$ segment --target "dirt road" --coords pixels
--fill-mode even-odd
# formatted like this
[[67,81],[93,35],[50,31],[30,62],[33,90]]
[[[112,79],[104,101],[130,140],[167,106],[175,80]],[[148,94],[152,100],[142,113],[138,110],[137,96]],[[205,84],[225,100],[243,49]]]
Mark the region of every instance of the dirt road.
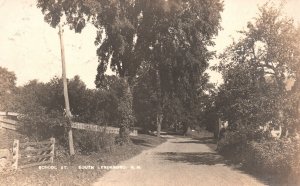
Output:
[[115,169],[108,172],[93,185],[114,186],[119,186],[123,185],[134,186],[185,186],[189,185],[194,186],[233,186],[264,185],[264,183],[245,173],[225,164],[221,156],[217,155],[213,149],[217,148],[212,144],[209,138],[203,138],[199,141],[194,139],[175,136],[165,136],[169,139],[164,143],[152,149],[143,152],[137,156],[118,164],[128,169]]

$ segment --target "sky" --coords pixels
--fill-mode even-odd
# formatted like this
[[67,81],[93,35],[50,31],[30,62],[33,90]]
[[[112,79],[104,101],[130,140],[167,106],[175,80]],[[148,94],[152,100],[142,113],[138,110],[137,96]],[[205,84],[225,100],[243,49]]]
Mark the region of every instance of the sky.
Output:
[[[55,76],[61,76],[60,46],[58,32],[58,28],[54,29],[44,22],[44,18],[41,10],[37,8],[35,0],[0,0],[0,66],[16,73],[18,86],[26,84],[29,80],[36,79],[42,82],[46,82]],[[78,74],[86,84],[88,88],[96,88],[94,83],[98,63],[98,59],[96,55],[96,46],[93,44],[96,36],[96,29],[91,25],[87,25],[79,35],[75,33],[67,27],[64,28],[64,34],[65,54],[67,70],[67,77],[71,78]],[[237,30],[243,30],[246,26],[248,21],[251,21],[258,13],[257,5],[261,5],[268,0],[224,0],[224,10],[222,13],[222,20],[221,25],[223,28],[215,39],[216,47],[210,48],[218,53],[223,51],[225,47],[231,44],[233,39],[238,39]],[[296,7],[300,7],[300,0],[285,0],[284,13],[288,16],[294,18],[297,25],[300,21],[300,14]],[[210,81],[218,84],[223,83],[220,74],[208,70],[209,75],[211,76]],[[213,59],[209,63],[216,64],[219,60]],[[275,3],[282,2],[274,0]],[[112,73],[109,70],[108,74]]]

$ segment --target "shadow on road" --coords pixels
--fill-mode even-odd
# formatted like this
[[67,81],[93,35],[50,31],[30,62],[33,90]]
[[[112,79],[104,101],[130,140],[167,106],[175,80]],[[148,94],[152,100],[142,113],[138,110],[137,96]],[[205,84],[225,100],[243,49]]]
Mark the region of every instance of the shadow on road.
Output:
[[133,144],[138,145],[140,145],[148,147],[153,147],[153,145],[152,145],[146,141],[141,139],[136,139],[132,138],[131,140]]
[[210,148],[213,152],[165,152],[157,154],[160,155],[163,159],[171,161],[178,162],[188,163],[194,165],[210,165],[223,164],[232,168],[233,169],[243,173],[248,174],[252,176],[261,182],[267,184],[265,185],[270,185],[279,186],[279,184],[274,184],[268,176],[264,175],[258,175],[258,174],[248,170],[240,164],[237,164],[228,159],[226,159],[222,156],[215,152],[216,148],[217,147],[215,138],[211,137],[194,137],[193,135],[192,139],[185,141],[176,142],[172,142],[172,143],[183,144],[203,144]]
[[189,143],[204,144],[215,144],[216,142],[214,138],[212,137],[204,137],[202,138],[197,138],[196,140],[196,138],[193,140],[186,141],[176,142],[172,142],[175,143]]
[[160,156],[164,159],[167,160],[177,162],[189,163],[195,165],[210,165],[221,164],[225,163],[225,160],[219,155],[215,153],[208,152],[194,153],[176,152],[164,152],[157,154]]
[[215,151],[217,147],[216,143],[217,143],[215,138],[213,137],[192,137],[192,139],[187,141],[173,142],[171,143],[186,144],[193,144],[191,143],[198,144],[204,144],[208,147],[213,151]]

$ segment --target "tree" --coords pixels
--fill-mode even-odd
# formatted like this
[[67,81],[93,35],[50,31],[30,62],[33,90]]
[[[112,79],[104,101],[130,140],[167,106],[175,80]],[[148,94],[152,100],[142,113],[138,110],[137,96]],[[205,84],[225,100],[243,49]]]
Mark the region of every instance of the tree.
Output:
[[0,103],[1,101],[0,109],[4,111],[12,111],[13,103],[13,97],[16,90],[16,77],[14,72],[11,72],[6,69],[7,68],[0,67]]
[[222,10],[222,4],[218,1],[161,1],[141,1],[141,5],[144,9],[137,35],[137,42],[136,47],[139,51],[142,60],[150,63],[155,72],[157,84],[155,88],[158,102],[157,107],[157,128],[159,129],[163,120],[163,112],[166,102],[169,98],[176,97],[180,98],[186,111],[186,115],[191,113],[193,109],[193,102],[196,96],[196,91],[204,78],[203,74],[208,65],[208,60],[212,57],[212,53],[207,50],[207,46],[213,45],[212,37],[217,34],[219,28],[220,14]]
[[[86,20],[84,15],[88,16],[88,20],[92,17],[92,22],[98,29],[95,45],[99,45],[97,52],[100,63],[97,69],[98,73],[95,82],[97,87],[99,87],[104,78],[104,73],[106,70],[109,63],[113,71],[116,71],[119,76],[125,79],[124,82],[128,84],[128,77],[135,69],[135,65],[133,65],[132,60],[133,56],[131,52],[133,48],[134,27],[133,26],[134,18],[136,18],[134,10],[134,3],[131,1],[111,1],[107,0],[101,1],[73,1],[67,0],[55,2],[51,2],[42,0],[39,0],[36,6],[40,7],[45,15],[45,21],[49,23],[51,26],[56,27],[60,21],[61,17],[64,13],[70,26],[75,29],[76,32],[81,32],[85,25]],[[101,43],[102,39],[102,33],[105,32],[105,36],[103,43]],[[124,134],[119,134],[122,136],[127,136]],[[119,131],[124,132],[124,129]],[[129,84],[128,86],[130,91]]]
[[220,19],[220,11],[222,11],[222,3],[218,0],[204,0],[198,1],[184,0],[168,1],[158,0],[152,1],[146,0],[126,1],[111,1],[107,0],[99,1],[92,0],[88,1],[78,1],[64,0],[55,2],[51,2],[44,0],[39,0],[37,5],[45,15],[45,19],[51,26],[55,27],[60,21],[62,15],[65,15],[67,21],[76,32],[80,32],[89,20],[95,25],[98,31],[95,44],[99,46],[97,53],[99,60],[98,72],[95,83],[99,87],[104,78],[104,74],[109,63],[113,71],[116,71],[118,75],[131,85],[142,63],[149,63],[156,79],[155,93],[158,101],[156,110],[157,126],[159,132],[163,118],[163,113],[165,102],[171,95],[174,90],[178,90],[183,87],[186,95],[183,101],[187,101],[187,97],[191,97],[186,105],[191,111],[196,91],[189,90],[197,90],[199,82],[202,79],[203,73],[208,66],[208,60],[212,57],[213,53],[208,51],[207,47],[214,45],[212,38],[217,34],[220,27],[219,23]]
[[48,104],[49,95],[51,95],[48,90],[47,85],[36,80],[32,80],[23,86],[19,87],[16,93],[15,104],[16,105],[14,111],[21,113],[20,118],[20,122],[23,124],[20,130],[24,134],[36,140],[44,140],[53,137],[57,138],[60,143],[64,141],[63,131],[59,131],[55,130],[61,126],[65,125],[65,120],[60,112],[54,109],[47,108]]
[[286,79],[293,77],[297,74],[295,67],[299,62],[299,38],[292,19],[287,18],[282,16],[281,9],[276,8],[271,4],[267,3],[259,8],[260,13],[253,23],[249,22],[247,26],[247,30],[239,32],[244,35],[239,41],[234,43],[226,49],[220,57],[221,63],[218,68],[222,72],[224,83],[221,87],[217,100],[220,113],[232,124],[236,126],[237,124],[248,125],[257,129],[259,125],[264,125],[267,121],[272,121],[273,125],[282,125],[287,128],[292,129],[296,121],[294,114],[295,110],[295,106],[292,102],[299,98],[292,96],[292,92],[286,90],[285,83]]

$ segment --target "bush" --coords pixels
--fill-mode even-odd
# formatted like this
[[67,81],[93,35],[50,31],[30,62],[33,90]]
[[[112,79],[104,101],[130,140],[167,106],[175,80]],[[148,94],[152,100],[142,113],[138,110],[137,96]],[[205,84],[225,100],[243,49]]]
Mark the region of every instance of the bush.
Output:
[[300,177],[300,141],[289,138],[279,139],[278,140],[261,137],[262,138],[254,138],[255,136],[264,134],[258,134],[258,132],[248,132],[242,131],[240,127],[238,131],[227,131],[224,138],[219,141],[218,146],[220,153],[229,158],[237,163],[243,163],[244,167],[255,172],[266,174],[275,175],[279,178],[286,182],[288,181],[295,183],[300,181],[300,180],[295,180]]
[[[221,139],[218,143],[218,150],[219,150],[221,154],[225,155],[240,154],[243,152],[245,147],[248,142],[248,141],[257,140],[263,140],[267,138],[267,134],[263,133],[262,131],[255,128],[251,126],[239,125],[238,125],[236,129],[234,131],[228,130],[225,133],[224,138]],[[241,159],[237,159],[238,162]]]
[[247,167],[267,173],[280,175],[286,177],[291,174],[295,174],[295,175],[299,174],[300,167],[299,160],[298,156],[300,151],[300,145],[299,141],[294,141],[286,139],[282,139],[278,140],[266,141],[260,143],[252,141],[247,144],[246,149],[243,153],[244,161]]
[[108,134],[104,132],[83,131],[76,130],[74,130],[74,139],[76,148],[80,153],[85,154],[89,154],[93,152],[98,152],[102,150],[112,152],[115,148],[115,135],[111,134]]
[[64,127],[62,127],[66,125],[66,119],[61,113],[55,112],[50,113],[46,114],[42,109],[40,111],[36,112],[30,112],[30,114],[22,114],[19,119],[20,123],[22,123],[22,127],[20,128],[20,132],[37,141],[48,139],[51,137],[54,137],[60,141],[64,141]]

